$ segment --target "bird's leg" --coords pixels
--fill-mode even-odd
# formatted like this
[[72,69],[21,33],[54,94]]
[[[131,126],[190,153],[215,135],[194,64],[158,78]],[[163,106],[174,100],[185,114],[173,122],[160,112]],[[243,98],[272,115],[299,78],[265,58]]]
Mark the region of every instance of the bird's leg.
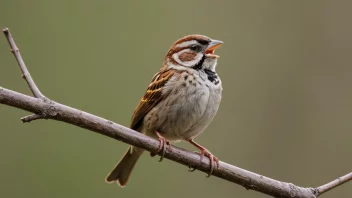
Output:
[[[164,144],[163,147],[165,147],[165,143],[169,145],[169,150],[172,151],[172,145],[171,141],[166,140],[159,132],[156,132],[157,135],[159,139],[163,139],[164,140]],[[159,149],[159,153],[161,149],[161,148],[160,146]]]
[[[159,148],[158,149],[158,150],[157,154],[158,153],[162,151],[161,157],[160,157],[159,161],[160,163],[163,159],[166,151],[166,144],[170,145],[169,146],[169,148],[170,152],[172,150],[172,146],[171,142],[166,140],[158,131],[156,131],[156,135],[157,135],[160,142]],[[151,153],[151,156],[155,156],[156,155]]]
[[[209,157],[210,161],[210,167],[211,167],[210,171],[207,176],[208,177],[210,177],[212,175],[214,168],[214,161],[217,165],[217,168],[219,168],[219,159],[212,154],[205,148],[192,140],[187,141],[190,143],[199,149],[200,149],[200,164],[202,160],[204,156],[205,156]],[[193,172],[196,168],[192,167],[189,171]]]

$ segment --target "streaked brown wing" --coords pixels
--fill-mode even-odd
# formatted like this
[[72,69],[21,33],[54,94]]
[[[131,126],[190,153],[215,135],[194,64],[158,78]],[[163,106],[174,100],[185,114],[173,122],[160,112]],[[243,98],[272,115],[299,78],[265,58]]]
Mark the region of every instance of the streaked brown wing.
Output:
[[133,117],[132,115],[131,129],[137,130],[142,122],[143,119],[151,109],[155,107],[164,97],[166,97],[167,93],[162,94],[162,88],[173,75],[175,72],[175,70],[168,70],[162,69],[156,74],[154,76],[145,94],[138,105],[134,112]]

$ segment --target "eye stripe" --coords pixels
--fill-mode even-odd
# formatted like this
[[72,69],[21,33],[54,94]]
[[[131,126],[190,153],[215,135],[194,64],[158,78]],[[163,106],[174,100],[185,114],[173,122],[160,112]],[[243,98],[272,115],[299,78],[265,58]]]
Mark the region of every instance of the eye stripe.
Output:
[[177,44],[176,47],[179,48],[183,48],[189,46],[193,44],[198,44],[198,41],[194,40],[189,40],[191,41],[187,41]]

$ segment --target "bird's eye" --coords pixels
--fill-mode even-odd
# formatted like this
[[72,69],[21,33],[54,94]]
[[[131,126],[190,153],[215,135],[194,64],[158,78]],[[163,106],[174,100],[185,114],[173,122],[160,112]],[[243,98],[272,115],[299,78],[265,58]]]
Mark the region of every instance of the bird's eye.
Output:
[[190,49],[197,52],[201,51],[201,47],[197,45],[192,45],[191,44]]

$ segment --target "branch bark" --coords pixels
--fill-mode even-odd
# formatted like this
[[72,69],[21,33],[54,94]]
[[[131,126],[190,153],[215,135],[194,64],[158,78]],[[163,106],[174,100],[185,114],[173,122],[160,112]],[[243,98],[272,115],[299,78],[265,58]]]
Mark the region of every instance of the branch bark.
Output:
[[8,28],[3,29],[3,31],[5,35],[11,48],[11,51],[14,55],[17,61],[22,73],[22,79],[23,77],[26,81],[33,94],[36,98],[39,98],[44,99],[45,97],[40,91],[39,89],[32,78],[22,58],[18,48]]
[[[34,113],[35,114],[22,118],[22,122],[27,122],[42,118],[56,120],[64,122],[84,128],[143,149],[153,153],[157,153],[159,146],[159,141],[128,128],[105,119],[88,113],[56,102],[46,98],[39,90],[29,73],[20,54],[11,34],[7,28],[3,30],[8,41],[27,83],[32,91],[34,97],[29,96],[10,90],[0,87],[0,103]],[[214,170],[213,175],[220,178],[230,181],[243,186],[247,189],[258,191],[274,197],[287,198],[315,198],[328,191],[348,181],[352,180],[352,172],[333,181],[316,188],[302,187],[289,183],[278,181],[240,168],[220,161],[220,167]],[[167,148],[164,157],[173,161],[190,167],[194,167],[203,172],[208,173],[210,169],[210,162],[208,158],[204,158],[199,164],[199,155],[181,148],[174,146],[172,152]]]

